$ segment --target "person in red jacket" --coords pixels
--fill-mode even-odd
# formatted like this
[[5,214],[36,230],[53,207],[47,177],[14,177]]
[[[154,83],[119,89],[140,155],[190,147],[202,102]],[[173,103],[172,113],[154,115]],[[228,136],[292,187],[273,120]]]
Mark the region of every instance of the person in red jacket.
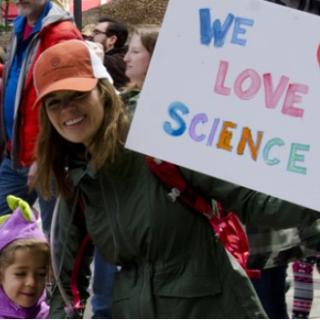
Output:
[[[35,162],[34,151],[39,130],[38,107],[34,105],[36,94],[33,82],[33,67],[40,54],[49,47],[61,41],[73,39],[82,39],[81,33],[77,29],[71,16],[59,6],[49,0],[31,0],[25,1],[19,0],[17,3],[18,15],[14,22],[12,39],[8,47],[8,53],[3,74],[3,94],[0,111],[0,145],[2,161],[0,167],[0,209],[1,215],[9,211],[6,201],[7,194],[13,194],[22,198],[33,204],[37,196],[35,191],[30,192],[28,186],[28,180],[32,179],[32,166]],[[44,229],[48,232],[50,219],[44,219]],[[52,204],[41,211],[46,212],[52,211]],[[54,60],[47,63],[55,64]]]

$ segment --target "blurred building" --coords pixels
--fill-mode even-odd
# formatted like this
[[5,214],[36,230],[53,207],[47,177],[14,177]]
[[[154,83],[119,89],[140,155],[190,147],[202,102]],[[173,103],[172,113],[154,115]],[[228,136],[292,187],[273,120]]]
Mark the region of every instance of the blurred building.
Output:
[[[93,8],[98,7],[105,4],[109,2],[111,2],[111,0],[83,0],[81,1],[82,11],[86,11]],[[68,11],[72,13],[73,13],[74,1],[75,0],[54,0],[55,2],[60,4],[61,5]]]
[[[1,2],[1,10],[0,23],[4,25],[6,21],[10,24],[14,19],[17,15],[17,11],[15,3],[13,3],[10,1],[0,0]],[[86,11],[93,8],[98,7],[107,3],[111,2],[113,0],[83,0],[81,1],[82,11]],[[73,14],[74,2],[76,0],[52,0],[52,2],[54,2],[58,4],[68,11]]]

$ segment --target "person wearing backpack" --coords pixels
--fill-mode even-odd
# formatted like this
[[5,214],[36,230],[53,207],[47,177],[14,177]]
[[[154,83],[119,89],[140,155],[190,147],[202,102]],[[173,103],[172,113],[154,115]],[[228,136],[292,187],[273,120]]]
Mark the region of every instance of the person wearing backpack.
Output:
[[[227,252],[206,218],[179,201],[169,197],[167,189],[148,167],[144,155],[123,148],[129,127],[128,112],[108,80],[109,76],[102,63],[82,41],[72,40],[53,46],[41,55],[35,67],[34,77],[40,105],[41,132],[37,147],[38,170],[36,176],[37,185],[43,196],[50,196],[50,179],[55,176],[59,198],[53,224],[58,226],[58,234],[53,233],[54,251],[53,268],[59,289],[54,290],[50,303],[50,318],[65,318],[65,313],[81,309],[88,296],[86,291],[93,247],[85,245],[91,241],[99,250],[105,260],[121,267],[114,280],[112,313],[114,318],[265,318],[265,313],[245,272],[233,257]],[[319,247],[320,213],[208,176],[180,167],[180,171],[188,185],[208,199],[213,198],[223,204],[227,211],[234,210],[245,223],[269,225],[275,228],[283,228],[300,225],[306,246]],[[54,66],[46,62],[53,60],[57,62]]]

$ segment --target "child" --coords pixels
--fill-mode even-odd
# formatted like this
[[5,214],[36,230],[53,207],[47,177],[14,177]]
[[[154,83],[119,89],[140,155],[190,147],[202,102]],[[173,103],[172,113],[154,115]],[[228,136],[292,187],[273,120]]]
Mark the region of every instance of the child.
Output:
[[8,319],[9,318],[25,319],[38,318],[47,318],[49,308],[45,301],[45,287],[48,274],[50,257],[49,252],[49,247],[45,236],[38,226],[35,215],[27,203],[20,199],[12,196],[8,196],[7,201],[11,210],[14,210],[12,214],[0,217],[0,318]]

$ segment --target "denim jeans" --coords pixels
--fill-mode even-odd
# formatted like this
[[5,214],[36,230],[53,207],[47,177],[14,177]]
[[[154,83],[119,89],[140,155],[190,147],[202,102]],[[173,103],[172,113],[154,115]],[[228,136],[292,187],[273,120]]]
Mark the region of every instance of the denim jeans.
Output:
[[95,250],[94,262],[93,277],[93,287],[92,310],[94,319],[112,319],[112,309],[111,311],[112,303],[112,291],[114,276],[115,272],[117,272],[117,268],[103,259],[98,251],[99,250]]
[[10,159],[4,158],[0,165],[0,216],[11,212],[10,211],[6,199],[7,195],[13,195],[21,198],[28,202],[31,206],[36,201],[37,195],[35,191],[30,192],[27,185],[28,173],[29,168],[25,168],[13,169],[11,166],[12,163]]
[[[12,169],[12,162],[9,158],[4,158],[0,165],[0,216],[11,212],[7,204],[6,199],[7,195],[13,195],[21,198],[26,201],[32,206],[37,198],[37,193],[34,191],[30,192],[27,185],[28,175],[29,168],[24,168]],[[53,210],[55,202],[55,198],[51,198],[48,202],[40,197],[39,198],[39,203],[40,207],[43,230],[47,236],[49,234]]]
[[41,213],[41,219],[43,232],[45,233],[48,238],[49,238],[50,231],[51,227],[52,217],[56,201],[56,197],[52,197],[48,200],[44,200],[40,195],[38,199]]
[[289,319],[287,311],[286,301],[285,297],[286,293],[285,285],[287,265],[283,266],[278,266],[271,268],[261,270],[261,279],[252,279],[253,284],[264,308],[267,314],[270,319]]

